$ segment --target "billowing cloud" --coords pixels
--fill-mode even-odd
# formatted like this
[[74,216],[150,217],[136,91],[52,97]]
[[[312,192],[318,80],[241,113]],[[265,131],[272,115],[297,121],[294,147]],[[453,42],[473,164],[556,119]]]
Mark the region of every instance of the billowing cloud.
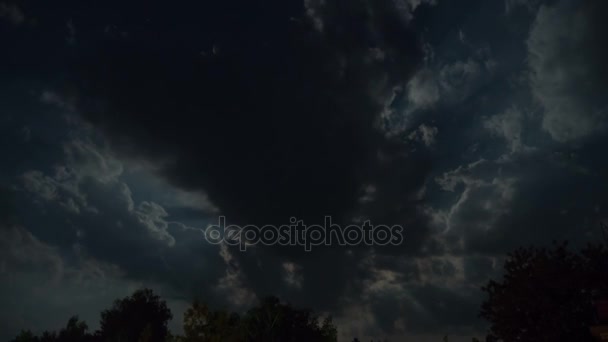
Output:
[[[394,255],[415,253],[428,233],[419,195],[430,167],[427,152],[401,153],[411,142],[387,139],[379,121],[386,102],[395,86],[404,86],[421,59],[419,40],[392,1],[305,2],[307,9],[276,3],[272,10],[242,2],[243,10],[250,9],[250,15],[238,19],[238,27],[250,27],[246,30],[231,30],[234,24],[218,19],[232,12],[232,6],[219,5],[197,19],[199,40],[221,48],[221,52],[201,59],[199,53],[187,54],[190,47],[181,45],[174,51],[156,49],[159,43],[136,37],[130,38],[78,34],[83,39],[96,42],[94,50],[84,49],[77,52],[79,62],[70,70],[67,94],[77,96],[76,110],[82,118],[102,131],[113,150],[123,159],[147,159],[170,184],[190,192],[204,192],[220,213],[234,224],[286,224],[292,216],[309,223],[322,223],[325,215],[331,215],[334,223],[345,224],[363,216],[381,224],[403,223],[410,227],[407,242],[386,252]],[[313,256],[303,250],[267,247],[233,255],[239,266],[243,283],[257,294],[285,293],[293,286],[283,280],[284,262],[297,264],[302,291],[297,300],[331,308],[350,284],[356,268],[344,264],[357,262],[359,253],[348,256],[343,249],[322,248]],[[172,236],[171,224],[160,208],[149,204],[134,204],[133,211],[148,214],[144,222],[148,230]],[[361,194],[367,184],[374,184],[377,189],[373,200],[363,205],[358,202]],[[436,131],[425,126],[420,130],[422,143],[431,145]],[[174,37],[166,36],[162,44],[174,44]],[[133,18],[132,25],[146,18]],[[75,86],[79,93],[70,92],[70,86]],[[412,12],[420,4],[410,3]],[[155,75],[151,83],[146,75]]]
[[556,141],[565,142],[581,139],[605,129],[608,114],[605,85],[608,79],[608,70],[604,62],[608,56],[603,32],[606,32],[606,22],[603,16],[608,10],[604,1],[577,2],[564,0],[554,5],[541,6],[534,22],[527,42],[529,58],[532,93],[544,110],[542,126]]

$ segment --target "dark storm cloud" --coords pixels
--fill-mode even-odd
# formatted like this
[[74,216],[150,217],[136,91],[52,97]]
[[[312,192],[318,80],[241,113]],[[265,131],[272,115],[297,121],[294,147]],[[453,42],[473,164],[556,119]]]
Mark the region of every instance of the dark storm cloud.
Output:
[[[205,299],[213,305],[226,305],[230,300],[225,296],[214,296],[224,291],[219,286],[225,275],[225,265],[218,248],[206,244],[201,229],[184,225],[179,211],[169,214],[170,209],[199,204],[199,224],[214,210],[201,195],[178,191],[160,181],[150,181],[159,178],[144,167],[117,159],[96,131],[76,118],[69,99],[47,90],[40,92],[36,83],[26,81],[17,86],[3,85],[10,100],[3,103],[2,136],[6,143],[1,145],[6,167],[0,171],[1,186],[0,191],[0,227],[2,296],[11,299],[0,313],[3,322],[0,338],[7,339],[14,336],[21,328],[53,329],[64,324],[67,318],[77,313],[95,328],[99,311],[108,306],[113,299],[126,295],[136,287],[144,285],[160,290],[180,316],[184,305],[204,293]],[[133,174],[135,166],[139,182],[134,191],[148,184],[150,191],[134,194],[125,173]],[[30,133],[27,139],[22,135],[25,126]],[[172,207],[166,209],[159,203],[169,203]],[[176,319],[174,329],[181,329]],[[153,196],[161,190],[164,196]]]
[[[125,165],[105,145],[102,138],[90,127],[75,118],[70,100],[50,91],[28,91],[26,96],[18,96],[21,87],[9,87],[7,93],[12,95],[4,119],[7,124],[1,128],[8,143],[2,145],[7,167],[0,173],[4,185],[1,199],[11,205],[3,206],[2,222],[8,224],[20,224],[38,239],[57,248],[59,255],[70,261],[79,259],[81,254],[119,267],[130,280],[162,283],[179,289],[180,295],[189,298],[200,292],[212,291],[224,271],[223,262],[216,248],[200,248],[206,244],[199,226],[192,228],[183,223],[179,211],[170,215],[161,203],[168,203],[178,209],[187,204],[200,204],[199,219],[204,221],[214,210],[204,203],[204,197],[175,191],[152,182],[152,193],[146,192],[135,196],[125,178]],[[25,141],[20,134],[22,127],[28,127],[32,135]],[[154,190],[163,192],[163,196],[153,196]],[[138,173],[152,177],[143,170]]]
[[[606,52],[601,40],[605,23],[599,17],[608,11],[604,2],[588,2],[556,1],[541,6],[531,24],[526,48],[529,55],[529,74],[531,95],[538,107],[519,98],[519,104],[481,120],[483,127],[501,141],[503,154],[491,153],[474,162],[454,168],[435,179],[442,189],[458,195],[443,214],[432,214],[448,231],[446,235],[461,243],[465,252],[504,253],[523,244],[548,244],[554,239],[567,239],[577,243],[597,239],[599,221],[606,218],[605,181],[606,162],[600,157],[599,147],[605,143],[606,106],[605,102],[606,66],[600,59]],[[572,25],[564,25],[560,17],[572,21]]]
[[[200,248],[206,246],[201,230],[188,227],[178,222],[169,220],[167,211],[159,204],[147,201],[134,202],[130,187],[119,178],[123,171],[121,163],[106,154],[90,143],[76,140],[64,144],[67,157],[63,160],[56,160],[55,172],[50,175],[37,170],[26,171],[20,178],[20,183],[17,187],[20,200],[21,223],[37,236],[58,247],[69,257],[79,253],[120,266],[131,279],[151,280],[168,283],[174,286],[185,284],[185,290],[188,294],[191,290],[183,279],[194,281],[199,278],[198,286],[207,289],[213,287],[223,272],[222,262],[216,248]],[[185,261],[196,257],[201,262],[192,264]],[[206,281],[201,281],[203,268]]]
[[501,255],[522,245],[535,244],[545,245],[556,239],[567,239],[579,244],[597,236],[598,221],[606,216],[605,177],[592,170],[592,165],[587,165],[573,153],[534,151],[495,161],[481,160],[445,173],[435,181],[446,191],[457,195],[453,203],[445,209],[431,214],[445,231],[444,235],[455,253],[479,253],[491,255]]
[[591,1],[583,2],[562,0],[553,5],[541,7],[534,22],[527,42],[529,57],[531,86],[533,95],[544,110],[542,126],[554,140],[561,142],[577,141],[595,133],[605,133],[608,114],[605,85],[608,81],[608,67],[606,63],[608,52],[605,42],[605,33],[608,29],[605,16],[608,11],[608,4],[604,1]]
[[[398,158],[374,128],[385,96],[397,84],[405,81],[420,57],[417,42],[389,1],[371,2],[347,2],[337,1],[317,8],[316,13],[324,24],[322,32],[317,32],[302,8],[278,3],[261,5],[243,4],[237,15],[233,13],[233,4],[199,9],[195,26],[164,34],[154,27],[147,31],[135,31],[126,38],[91,35],[87,44],[94,47],[77,52],[81,68],[73,73],[81,101],[81,111],[86,118],[105,130],[117,147],[139,155],[169,160],[164,172],[177,185],[192,189],[205,189],[211,199],[230,220],[240,223],[285,223],[290,216],[319,221],[326,213],[341,221],[354,209],[359,189],[383,174],[376,157],[380,152]],[[202,57],[197,49],[204,49],[206,40],[218,52]],[[130,26],[145,25],[146,15],[130,17]],[[417,163],[403,161],[398,169],[419,169]],[[177,18],[189,16],[188,9],[180,9]],[[151,9],[151,20],[158,20],[156,9]],[[419,185],[421,177],[414,177],[409,182]],[[389,172],[399,174],[393,164]]]
[[[424,150],[408,155],[405,142],[385,140],[379,116],[395,87],[404,85],[422,58],[418,40],[405,19],[416,6],[410,6],[407,14],[400,12],[391,1],[337,1],[315,4],[314,9],[290,2],[277,1],[261,4],[246,2],[210,5],[197,8],[156,8],[153,4],[140,12],[127,7],[128,19],[107,17],[117,29],[104,30],[100,19],[110,5],[88,21],[88,11],[84,10],[71,16],[71,22],[78,32],[79,41],[69,48],[75,60],[67,70],[69,76],[64,88],[78,99],[78,112],[106,134],[114,149],[128,156],[156,161],[162,166],[162,174],[175,185],[189,190],[203,190],[232,224],[285,224],[292,215],[309,223],[322,221],[324,215],[332,215],[335,223],[347,223],[354,217],[364,216],[383,224],[401,223],[408,226],[406,243],[391,254],[415,253],[428,233],[424,219],[417,210],[420,200],[416,195],[424,183],[430,164]],[[301,266],[303,290],[299,298],[313,300],[315,305],[332,305],[348,286],[359,287],[354,277],[359,251],[350,257],[343,249],[326,249],[313,256],[293,249],[259,249],[254,253],[236,255],[249,286],[258,294],[283,292],[281,255]],[[377,189],[374,201],[363,206],[358,203],[363,189],[370,184]],[[159,24],[169,19],[176,25],[169,27]]]

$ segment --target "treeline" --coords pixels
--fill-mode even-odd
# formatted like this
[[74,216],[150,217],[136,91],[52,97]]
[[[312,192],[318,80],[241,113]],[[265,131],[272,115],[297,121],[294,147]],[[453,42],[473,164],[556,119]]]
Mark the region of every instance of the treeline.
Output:
[[[540,341],[565,342],[579,342],[596,341],[590,331],[590,327],[598,325],[608,325],[606,314],[598,314],[597,305],[608,305],[608,249],[603,245],[590,245],[577,252],[570,251],[566,243],[556,244],[551,248],[523,247],[509,254],[504,265],[504,275],[500,281],[491,280],[481,289],[488,295],[481,307],[480,316],[489,322],[489,333],[482,339],[487,342],[536,342]],[[89,332],[87,325],[76,317],[71,318],[65,327],[57,332],[45,332],[38,337],[28,331],[24,331],[10,342],[301,342],[337,342],[337,329],[330,317],[320,317],[310,310],[297,309],[270,296],[242,315],[222,310],[212,310],[204,304],[196,302],[185,312],[183,320],[183,336],[172,335],[167,327],[172,315],[165,302],[148,289],[137,290],[132,296],[114,302],[111,308],[101,313],[100,326],[96,332]],[[473,342],[482,341],[474,338]]]
[[337,330],[330,317],[321,318],[310,310],[297,309],[286,303],[281,303],[276,297],[268,297],[242,315],[221,310],[211,310],[204,304],[196,302],[185,312],[183,320],[183,335],[172,335],[167,325],[173,316],[165,301],[148,289],[140,289],[129,297],[115,301],[111,308],[101,313],[99,330],[93,332],[89,331],[87,324],[76,317],[70,318],[65,327],[57,332],[44,332],[38,336],[29,331],[22,331],[12,342],[224,342],[284,342],[307,342],[311,341],[330,342],[337,342]]

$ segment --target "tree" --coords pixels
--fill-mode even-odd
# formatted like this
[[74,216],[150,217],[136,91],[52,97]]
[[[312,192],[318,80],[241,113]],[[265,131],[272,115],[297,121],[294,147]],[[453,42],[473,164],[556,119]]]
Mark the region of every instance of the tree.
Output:
[[65,328],[61,329],[58,334],[54,332],[44,331],[40,337],[36,336],[29,330],[23,331],[14,339],[10,342],[92,342],[95,337],[86,331],[88,331],[88,327],[86,323],[79,320],[77,316],[73,316],[68,321]]
[[171,312],[168,308],[165,301],[163,301],[149,289],[142,289],[137,291],[131,296],[120,300],[116,300],[111,308],[101,313],[100,329],[98,334],[102,342],[119,342],[123,341],[128,342],[140,341],[153,342],[164,342],[169,333],[168,328],[168,323],[172,318]]
[[320,317],[309,310],[293,308],[290,304],[280,302],[276,297],[268,297],[251,309],[242,317],[235,313],[221,310],[210,310],[207,306],[196,301],[184,314],[184,336],[172,336],[168,330],[168,321],[173,317],[165,302],[149,289],[140,289],[128,297],[115,301],[111,308],[101,313],[100,328],[94,335],[90,334],[86,323],[78,320],[77,316],[72,317],[59,333],[45,332],[39,338],[30,331],[22,331],[12,342],[337,342],[337,330],[330,316],[320,321]]
[[332,321],[331,317],[326,317],[320,324],[319,317],[309,310],[297,309],[288,304],[282,303],[276,297],[268,297],[252,308],[242,317],[237,314],[224,311],[212,311],[206,305],[196,302],[186,312],[184,316],[184,336],[181,341],[188,342],[213,342],[217,341],[252,342],[333,342],[337,341],[337,330]]
[[88,332],[88,328],[87,324],[83,321],[79,321],[78,316],[72,316],[69,320],[65,328],[62,329],[57,336],[56,341],[59,342],[80,342],[91,341],[93,337]]
[[35,342],[39,341],[39,338],[33,334],[30,330],[22,330],[14,339],[9,342]]
[[212,311],[206,305],[196,301],[192,305],[185,313],[183,326],[184,330],[184,342],[192,342],[241,341],[243,337],[242,331],[240,325],[240,318],[237,314],[224,311]]
[[608,298],[608,274],[606,266],[608,259],[608,250],[602,245],[589,245],[579,253],[572,253],[566,243],[556,245],[550,250],[531,247],[519,249],[509,254],[504,266],[505,272],[502,282],[491,281],[482,289],[489,295],[482,305],[480,316],[487,319],[491,324],[490,331],[494,340],[531,342],[546,341],[592,341],[589,331],[589,326],[594,324],[594,314],[593,301],[599,298]]
[[[485,339],[485,342],[498,342],[498,340],[494,337],[491,335],[487,335]],[[476,338],[472,338],[472,342],[482,342],[482,341]]]
[[277,297],[267,297],[260,302],[259,305],[249,310],[243,319],[243,328],[245,329],[246,341],[255,342],[270,342],[274,341],[297,342],[303,341],[334,342],[337,340],[337,330],[333,324],[331,318],[326,318],[322,324],[319,324],[319,317],[310,310],[304,309],[295,309],[290,305],[285,303],[281,303]]
[[324,341],[330,342],[337,341],[337,336],[338,334],[336,326],[333,324],[333,320],[332,317],[328,316],[323,321],[323,323],[321,327],[321,337],[322,335]]

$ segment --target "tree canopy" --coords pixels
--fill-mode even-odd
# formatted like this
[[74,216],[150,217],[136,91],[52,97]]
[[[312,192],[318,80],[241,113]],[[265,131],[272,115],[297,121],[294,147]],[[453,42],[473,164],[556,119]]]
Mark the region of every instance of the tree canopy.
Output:
[[93,333],[89,333],[87,325],[76,317],[71,317],[66,326],[58,332],[45,332],[38,336],[29,331],[24,331],[10,342],[224,342],[337,342],[337,330],[330,317],[321,318],[311,310],[295,308],[275,297],[266,297],[242,316],[237,313],[221,310],[212,310],[203,303],[197,301],[185,312],[183,322],[184,336],[171,336],[167,324],[172,318],[172,314],[165,302],[150,289],[140,289],[128,297],[115,301],[112,307],[101,313],[100,329]]
[[593,303],[600,298],[608,298],[608,250],[603,245],[588,245],[578,254],[568,249],[567,243],[557,244],[551,249],[531,247],[518,249],[509,254],[504,266],[504,278],[499,282],[492,280],[482,289],[489,295],[482,305],[480,315],[489,321],[491,334],[502,341],[582,341],[593,341],[588,328],[595,323]]
[[102,312],[100,322],[99,337],[101,341],[134,341],[143,340],[140,342],[164,342],[169,333],[168,323],[173,317],[164,300],[163,301],[149,289],[137,290],[132,296],[120,300],[116,300],[111,308]]
[[247,311],[242,317],[237,314],[224,311],[213,311],[203,304],[196,302],[184,315],[184,334],[183,341],[188,342],[243,341],[252,342],[301,342],[308,341],[331,342],[337,341],[337,330],[332,321],[331,317],[326,317],[321,321],[319,316],[306,309],[297,309],[275,297],[266,297],[256,306]]

